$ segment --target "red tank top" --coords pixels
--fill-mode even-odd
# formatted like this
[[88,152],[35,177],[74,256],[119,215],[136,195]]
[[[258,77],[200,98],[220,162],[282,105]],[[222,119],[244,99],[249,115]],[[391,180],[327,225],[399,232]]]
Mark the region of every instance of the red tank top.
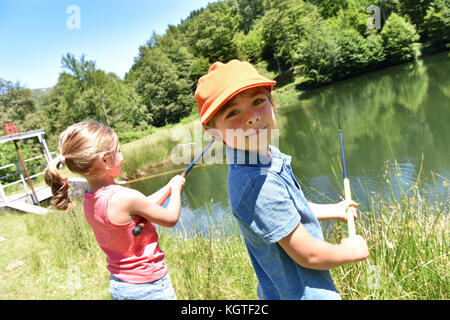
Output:
[[113,194],[121,191],[124,187],[116,185],[110,185],[99,189],[93,193],[85,192],[83,202],[85,218],[92,229],[99,245],[106,255],[107,267],[111,274],[120,279],[126,282],[133,283],[143,283],[156,281],[164,276],[167,272],[167,268],[164,262],[164,254],[158,245],[158,237],[155,226],[149,222],[138,237],[132,236],[132,229],[136,226],[138,218],[125,224],[116,224],[110,221],[107,215],[108,202]]

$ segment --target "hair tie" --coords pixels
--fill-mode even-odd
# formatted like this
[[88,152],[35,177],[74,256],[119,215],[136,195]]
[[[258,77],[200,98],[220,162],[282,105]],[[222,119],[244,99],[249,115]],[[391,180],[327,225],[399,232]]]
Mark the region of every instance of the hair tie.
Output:
[[63,155],[59,154],[58,153],[57,157],[61,163],[64,163],[65,161],[65,157]]

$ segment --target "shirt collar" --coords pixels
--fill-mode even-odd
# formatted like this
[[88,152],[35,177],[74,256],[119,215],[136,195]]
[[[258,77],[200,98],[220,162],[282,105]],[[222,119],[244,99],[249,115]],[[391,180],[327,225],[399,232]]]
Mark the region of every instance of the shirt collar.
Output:
[[262,167],[273,170],[277,172],[281,171],[283,164],[290,164],[291,160],[291,156],[286,155],[281,153],[279,149],[271,145],[269,147],[271,156],[269,156],[253,152],[245,151],[246,150],[233,149],[226,146],[226,154],[229,165],[242,165],[247,166]]

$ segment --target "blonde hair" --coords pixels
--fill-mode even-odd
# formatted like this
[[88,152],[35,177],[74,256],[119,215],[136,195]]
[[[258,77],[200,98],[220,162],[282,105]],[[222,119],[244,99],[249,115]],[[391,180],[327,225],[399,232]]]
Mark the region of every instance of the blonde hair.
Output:
[[99,155],[103,153],[107,156],[114,157],[116,153],[119,144],[117,136],[113,130],[97,121],[85,121],[70,126],[59,135],[59,150],[62,157],[54,158],[44,171],[45,181],[51,188],[53,196],[53,203],[58,210],[66,210],[74,206],[68,192],[69,188],[68,178],[59,169],[63,161],[70,171],[77,173],[85,177],[92,177],[100,174],[100,168],[97,161]]

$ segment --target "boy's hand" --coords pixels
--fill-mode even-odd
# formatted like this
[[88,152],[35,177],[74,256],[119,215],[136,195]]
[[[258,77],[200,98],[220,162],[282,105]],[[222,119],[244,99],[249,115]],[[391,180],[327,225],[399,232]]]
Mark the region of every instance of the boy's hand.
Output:
[[[344,200],[336,204],[337,208],[336,207],[337,213],[337,219],[338,219],[343,222],[347,222],[347,210],[350,206],[354,207],[358,207],[358,204],[352,200]],[[356,210],[353,210],[354,214],[354,219],[357,219],[357,215]]]
[[351,237],[342,239],[341,244],[342,245],[346,247],[349,251],[349,256],[350,260],[354,262],[363,260],[367,258],[369,254],[368,247],[366,241],[361,236],[357,235]]
[[172,191],[181,191],[181,190],[184,186],[185,182],[185,178],[183,176],[179,175],[178,175],[176,176],[175,176],[170,180],[168,184],[170,187]]

